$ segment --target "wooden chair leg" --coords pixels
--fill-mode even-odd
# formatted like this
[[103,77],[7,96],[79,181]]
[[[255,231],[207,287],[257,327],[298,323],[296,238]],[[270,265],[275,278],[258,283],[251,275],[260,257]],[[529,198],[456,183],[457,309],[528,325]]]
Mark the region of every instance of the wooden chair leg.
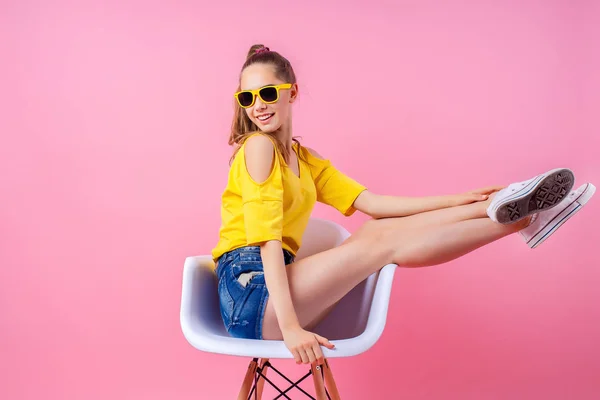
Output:
[[327,395],[325,389],[322,373],[322,365],[317,365],[314,362],[311,366],[313,381],[315,387],[316,397],[317,400],[328,400]]
[[331,400],[341,400],[331,369],[329,363],[327,359],[325,359],[323,365],[323,369],[325,381],[325,384],[330,394]]
[[[257,399],[260,400],[262,399],[262,395],[265,381],[261,376],[259,376],[257,382],[256,390],[257,394]],[[266,358],[261,360],[260,368],[262,372],[262,374],[266,376],[267,374],[268,366],[267,364],[269,360],[270,359]]]
[[[316,400],[340,400],[340,396],[330,367],[327,359],[324,359],[323,364],[319,365],[315,364],[311,364],[311,371],[316,394]],[[254,358],[249,364],[246,374],[238,395],[238,400],[247,400],[255,382],[256,382],[255,393],[255,398],[261,400],[263,392],[265,380],[262,376],[256,374],[259,367],[258,358]],[[261,359],[260,365],[260,369],[263,375],[267,376],[269,358]]]
[[247,400],[249,394],[253,384],[256,371],[257,367],[257,359],[253,359],[250,363],[243,382],[238,395],[238,400]]

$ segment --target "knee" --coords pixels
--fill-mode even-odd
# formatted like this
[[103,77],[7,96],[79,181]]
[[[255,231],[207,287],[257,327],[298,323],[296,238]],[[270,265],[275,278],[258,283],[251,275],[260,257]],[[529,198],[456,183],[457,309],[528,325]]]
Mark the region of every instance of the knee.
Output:
[[356,233],[360,238],[366,237],[370,234],[371,235],[378,231],[380,231],[381,225],[381,221],[379,220],[373,219],[369,219],[362,224]]
[[389,259],[393,253],[393,247],[391,237],[389,230],[381,220],[368,220],[362,225],[353,237],[353,239],[356,243],[365,253],[373,255],[377,259]]

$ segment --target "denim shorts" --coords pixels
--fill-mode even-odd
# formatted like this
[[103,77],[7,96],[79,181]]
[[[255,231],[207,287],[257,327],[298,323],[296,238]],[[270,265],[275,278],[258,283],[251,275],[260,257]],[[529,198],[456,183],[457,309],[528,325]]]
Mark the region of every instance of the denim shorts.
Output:
[[[268,293],[264,277],[263,266],[259,246],[246,246],[224,253],[217,261],[216,273],[218,278],[218,290],[220,306],[220,312],[227,332],[232,336],[237,338],[262,339],[262,326],[264,313],[268,298]],[[284,249],[283,253],[286,266],[294,261],[294,254]]]

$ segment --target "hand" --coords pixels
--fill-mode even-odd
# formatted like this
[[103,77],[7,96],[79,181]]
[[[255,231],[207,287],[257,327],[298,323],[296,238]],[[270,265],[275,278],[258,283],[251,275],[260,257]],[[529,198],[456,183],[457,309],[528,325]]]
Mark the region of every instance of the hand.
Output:
[[335,346],[329,342],[329,340],[299,327],[282,332],[285,345],[293,355],[297,364],[303,363],[304,364],[313,363],[316,361],[322,362],[324,357],[320,345],[322,345],[332,350]]
[[477,189],[464,193],[450,196],[451,198],[451,206],[455,206],[468,204],[481,201],[484,201],[488,199],[490,195],[504,188],[503,186],[491,186],[483,188]]
[[479,189],[474,190],[467,193],[475,194],[488,195],[497,192],[506,187],[497,185],[495,186],[491,186]]

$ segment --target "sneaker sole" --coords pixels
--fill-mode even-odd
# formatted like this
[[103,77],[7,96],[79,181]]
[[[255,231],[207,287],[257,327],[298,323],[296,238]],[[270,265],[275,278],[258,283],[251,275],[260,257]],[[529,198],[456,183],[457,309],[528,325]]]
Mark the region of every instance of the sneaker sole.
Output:
[[586,188],[571,204],[550,221],[535,235],[527,241],[528,246],[533,249],[537,247],[547,239],[561,226],[569,219],[582,209],[585,204],[592,198],[596,190],[595,186],[592,184],[588,184]]
[[510,197],[497,206],[496,216],[500,224],[509,224],[514,223],[532,214],[550,209],[557,205],[567,196],[574,186],[574,175],[572,171],[566,168],[551,171],[542,179],[541,179],[532,187],[515,197]]

